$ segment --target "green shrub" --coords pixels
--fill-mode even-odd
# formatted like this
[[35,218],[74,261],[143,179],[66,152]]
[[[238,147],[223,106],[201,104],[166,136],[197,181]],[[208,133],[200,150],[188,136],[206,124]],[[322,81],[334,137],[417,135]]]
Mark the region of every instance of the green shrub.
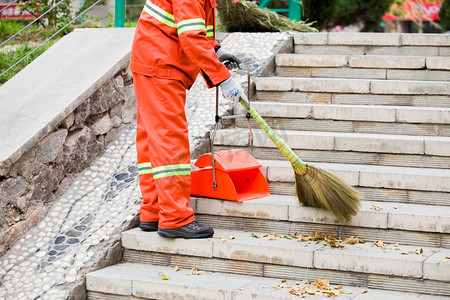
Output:
[[[12,50],[8,50],[0,51],[0,74],[1,74],[10,67],[35,48],[28,45],[24,45]],[[48,49],[55,42],[49,42],[38,49],[29,56],[6,73],[0,77],[0,84],[4,83],[11,78],[30,63],[36,58]]]
[[440,24],[444,32],[450,30],[450,0],[444,0],[441,6],[439,14]]

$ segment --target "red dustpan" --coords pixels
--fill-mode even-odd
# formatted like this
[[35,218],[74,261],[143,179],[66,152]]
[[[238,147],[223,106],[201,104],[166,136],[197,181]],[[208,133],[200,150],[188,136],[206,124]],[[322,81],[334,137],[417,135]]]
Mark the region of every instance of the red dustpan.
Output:
[[212,164],[212,153],[203,154],[194,164],[201,169],[192,170],[191,175],[192,184],[191,185],[191,195],[241,202],[247,200],[269,196],[270,192],[268,184],[264,176],[260,170],[261,164],[252,156],[244,150],[237,149],[235,150],[219,151],[214,153],[214,168]]
[[[238,149],[214,152],[214,139],[218,126],[218,122],[222,119],[231,119],[242,116],[228,116],[220,117],[218,107],[219,91],[216,86],[216,112],[214,132],[211,139],[211,152],[201,155],[194,165],[201,169],[191,170],[191,195],[205,197],[241,202],[247,200],[269,196],[270,192],[268,184],[264,176],[260,170],[261,164],[250,154],[244,150]],[[253,148],[253,136],[249,121],[251,116],[247,113],[241,117],[247,117],[251,139],[250,141],[251,151]],[[247,69],[248,81],[248,91],[250,91],[250,73],[248,67],[244,64]]]

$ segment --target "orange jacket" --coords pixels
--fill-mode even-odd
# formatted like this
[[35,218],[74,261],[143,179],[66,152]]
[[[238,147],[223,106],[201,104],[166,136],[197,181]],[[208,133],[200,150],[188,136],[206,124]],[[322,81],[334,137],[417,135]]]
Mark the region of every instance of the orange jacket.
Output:
[[189,89],[195,81],[199,72],[201,72],[209,88],[217,85],[231,76],[226,67],[219,61],[215,52],[215,48],[218,44],[215,40],[215,16],[214,9],[217,5],[215,0],[147,0],[143,11],[137,24],[131,54],[130,68],[133,72],[149,76],[174,79],[182,81],[185,87]]

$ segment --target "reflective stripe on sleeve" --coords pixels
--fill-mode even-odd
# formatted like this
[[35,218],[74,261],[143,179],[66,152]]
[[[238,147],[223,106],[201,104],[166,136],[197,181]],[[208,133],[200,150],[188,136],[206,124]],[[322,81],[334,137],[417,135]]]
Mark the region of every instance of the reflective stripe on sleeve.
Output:
[[180,164],[176,165],[170,165],[153,168],[153,173],[154,179],[158,179],[159,178],[172,176],[179,175],[190,175],[191,173],[190,164]]
[[214,26],[212,25],[208,26],[206,28],[207,35],[205,36],[209,37],[214,36]]
[[195,30],[199,30],[206,31],[205,22],[206,21],[200,18],[196,18],[198,19],[190,19],[181,21],[176,25],[177,27],[178,35],[186,31]]
[[144,7],[144,11],[161,22],[171,27],[176,27],[176,25],[175,20],[173,15],[165,11],[154,4],[151,1],[147,0]]
[[146,174],[150,174],[154,171],[152,171],[151,163],[140,163],[142,164],[138,164],[138,167],[139,175]]

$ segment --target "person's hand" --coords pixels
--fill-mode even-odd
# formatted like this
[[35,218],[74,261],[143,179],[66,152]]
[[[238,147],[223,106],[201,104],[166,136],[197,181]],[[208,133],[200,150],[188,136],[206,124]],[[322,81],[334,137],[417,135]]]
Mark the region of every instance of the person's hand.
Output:
[[217,51],[216,53],[219,60],[221,62],[226,66],[228,70],[230,70],[240,68],[240,63],[242,62],[239,58],[227,51],[220,47]]
[[247,97],[245,94],[243,89],[239,83],[232,77],[231,77],[226,80],[220,84],[220,85],[222,92],[224,98],[235,101],[241,101],[241,102],[248,111],[250,109],[250,105]]

